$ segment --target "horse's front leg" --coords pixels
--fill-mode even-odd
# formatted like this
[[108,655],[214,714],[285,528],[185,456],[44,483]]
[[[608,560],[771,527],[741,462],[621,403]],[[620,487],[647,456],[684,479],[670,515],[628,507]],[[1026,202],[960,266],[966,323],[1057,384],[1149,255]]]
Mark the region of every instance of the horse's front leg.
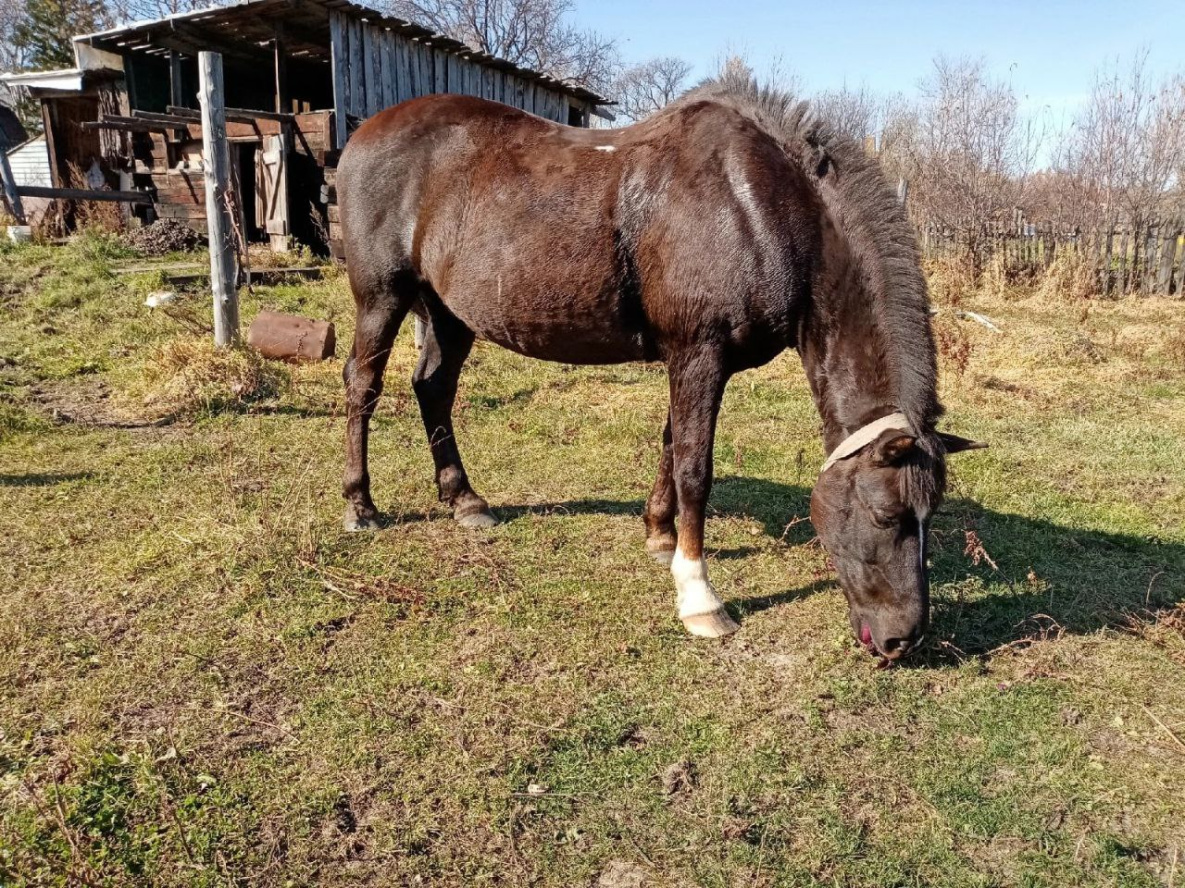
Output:
[[721,354],[711,349],[703,348],[692,353],[676,355],[670,362],[671,424],[674,485],[678,502],[679,523],[677,544],[670,568],[676,584],[678,615],[688,631],[695,635],[712,638],[728,635],[740,628],[729,616],[709,580],[703,548],[706,507],[712,483],[715,425],[727,377]]
[[671,563],[677,544],[675,521],[678,504],[674,481],[673,452],[670,414],[668,414],[663,434],[663,445],[656,479],[650,495],[646,503],[643,518],[646,529],[646,551],[659,563],[666,565]]

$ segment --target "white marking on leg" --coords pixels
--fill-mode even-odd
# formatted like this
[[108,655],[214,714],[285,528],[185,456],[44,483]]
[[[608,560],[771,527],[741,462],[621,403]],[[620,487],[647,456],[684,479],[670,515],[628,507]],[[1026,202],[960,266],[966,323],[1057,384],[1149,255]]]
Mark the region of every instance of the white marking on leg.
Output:
[[604,145],[600,146],[596,146],[595,150],[604,152],[611,153],[615,151],[615,146],[609,145]]
[[692,560],[686,557],[680,549],[676,549],[671,565],[671,571],[676,583],[678,616],[682,619],[693,616],[712,613],[723,609],[723,603],[708,580],[706,560],[702,558]]

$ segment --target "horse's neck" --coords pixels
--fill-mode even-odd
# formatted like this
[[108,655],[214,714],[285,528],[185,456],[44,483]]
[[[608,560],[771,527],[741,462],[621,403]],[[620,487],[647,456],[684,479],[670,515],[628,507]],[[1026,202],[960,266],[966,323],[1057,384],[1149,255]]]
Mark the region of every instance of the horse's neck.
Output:
[[898,409],[893,375],[889,369],[873,314],[870,296],[856,279],[854,269],[839,280],[816,290],[816,297],[801,331],[799,350],[817,409],[822,419],[825,450],[829,453],[846,437],[863,426]]

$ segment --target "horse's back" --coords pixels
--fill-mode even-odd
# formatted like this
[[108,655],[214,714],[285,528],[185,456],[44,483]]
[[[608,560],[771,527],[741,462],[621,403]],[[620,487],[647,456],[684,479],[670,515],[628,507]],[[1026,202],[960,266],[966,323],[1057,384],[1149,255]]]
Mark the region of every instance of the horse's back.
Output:
[[532,356],[572,362],[605,362],[658,358],[673,337],[725,335],[740,329],[763,340],[756,351],[778,350],[786,344],[790,262],[797,251],[779,209],[797,200],[794,170],[775,144],[727,108],[704,102],[662,113],[645,122],[617,130],[586,130],[560,126],[510,107],[469,97],[442,95],[422,98],[391,108],[366,122],[353,136],[339,166],[338,185],[348,263],[388,271],[405,267],[431,286],[441,303],[479,336]]

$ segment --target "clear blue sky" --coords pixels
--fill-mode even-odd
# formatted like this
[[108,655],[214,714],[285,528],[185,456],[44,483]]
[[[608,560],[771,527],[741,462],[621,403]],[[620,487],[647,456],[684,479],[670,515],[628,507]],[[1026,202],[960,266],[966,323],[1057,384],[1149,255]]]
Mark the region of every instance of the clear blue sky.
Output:
[[627,61],[638,61],[657,55],[676,55],[695,65],[695,79],[712,72],[715,60],[731,50],[742,51],[759,74],[780,56],[785,68],[795,71],[809,91],[864,84],[882,93],[912,92],[936,55],[984,57],[997,76],[1011,78],[1027,109],[1048,108],[1055,125],[1086,96],[1096,67],[1147,48],[1152,70],[1165,73],[1185,65],[1185,3],[1180,0],[1026,0],[907,0],[900,2],[865,0],[712,0],[656,0],[576,0],[579,23],[619,38]]

